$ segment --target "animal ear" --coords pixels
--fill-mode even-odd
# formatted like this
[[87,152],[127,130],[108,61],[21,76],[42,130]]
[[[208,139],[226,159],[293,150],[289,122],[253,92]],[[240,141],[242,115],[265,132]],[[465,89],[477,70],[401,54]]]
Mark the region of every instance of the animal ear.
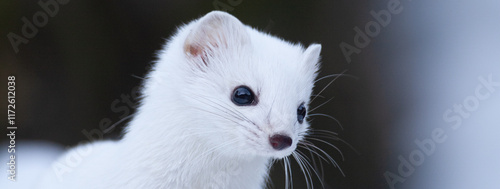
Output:
[[320,57],[321,49],[321,45],[319,44],[311,44],[304,52],[304,63],[307,65],[305,66],[314,67],[314,71],[316,72],[319,66]]
[[238,50],[250,41],[244,26],[237,18],[227,13],[219,11],[213,11],[199,19],[187,37],[184,44],[184,51],[188,59],[190,59],[199,64],[198,66],[208,66],[213,58],[221,58],[217,56],[225,55],[233,50]]

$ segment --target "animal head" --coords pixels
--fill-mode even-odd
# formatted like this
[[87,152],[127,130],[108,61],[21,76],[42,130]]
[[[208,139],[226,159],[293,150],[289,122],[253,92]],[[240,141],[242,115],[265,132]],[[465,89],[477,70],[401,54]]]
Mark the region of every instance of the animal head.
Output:
[[[161,98],[173,98],[180,105],[170,113],[187,114],[182,122],[189,126],[181,126],[190,137],[195,137],[200,141],[227,155],[256,155],[275,158],[282,158],[291,154],[307,132],[309,125],[306,119],[320,57],[321,45],[313,44],[306,48],[300,45],[290,43],[243,25],[238,19],[224,12],[214,11],[184,26],[160,55],[160,59],[151,78],[156,79],[156,84],[151,87],[146,86],[145,93],[157,97],[156,106],[162,107]],[[164,89],[159,91],[147,88]]]

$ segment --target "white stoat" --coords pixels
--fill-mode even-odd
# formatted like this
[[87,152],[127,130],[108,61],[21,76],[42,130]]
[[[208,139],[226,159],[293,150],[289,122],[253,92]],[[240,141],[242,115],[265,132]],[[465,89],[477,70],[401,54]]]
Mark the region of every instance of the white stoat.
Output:
[[[313,44],[305,49],[300,45],[293,44],[260,32],[242,24],[238,19],[224,12],[214,11],[180,28],[159,53],[157,61],[145,81],[143,91],[143,100],[135,116],[128,126],[122,140],[92,143],[74,148],[61,157],[44,176],[39,184],[40,188],[54,189],[83,188],[88,189],[131,188],[135,189],[154,188],[166,188],[170,189],[185,188],[226,188],[230,189],[247,188],[251,189],[264,188],[270,160],[282,158],[291,154],[305,135],[309,125],[305,118],[318,67],[321,48],[320,44]],[[58,167],[70,158],[71,153],[79,150],[86,153],[79,165],[71,167]]]

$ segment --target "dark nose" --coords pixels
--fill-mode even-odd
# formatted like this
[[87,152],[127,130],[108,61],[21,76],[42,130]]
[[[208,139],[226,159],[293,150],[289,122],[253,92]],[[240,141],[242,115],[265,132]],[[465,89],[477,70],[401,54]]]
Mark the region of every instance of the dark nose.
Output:
[[291,146],[292,142],[292,140],[290,137],[283,135],[276,134],[278,135],[273,135],[269,140],[272,147],[276,150],[282,150],[286,148]]

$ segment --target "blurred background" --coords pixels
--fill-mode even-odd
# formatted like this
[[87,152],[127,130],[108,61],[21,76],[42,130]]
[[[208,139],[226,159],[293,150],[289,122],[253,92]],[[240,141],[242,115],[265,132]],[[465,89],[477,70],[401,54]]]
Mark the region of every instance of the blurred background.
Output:
[[[134,112],[138,87],[164,41],[174,33],[177,27],[214,10],[228,11],[246,24],[293,42],[322,44],[322,68],[319,77],[343,72],[358,78],[340,77],[330,85],[311,106],[315,107],[333,98],[315,111],[335,117],[345,129],[340,128],[335,120],[317,116],[312,119],[312,128],[336,132],[359,153],[341,141],[329,140],[341,150],[344,157],[333,148],[325,144],[312,141],[336,159],[341,169],[325,162],[320,167],[325,188],[500,188],[500,118],[500,2],[492,0],[472,1],[392,0],[376,1],[346,0],[295,1],[233,0],[147,1],[115,0],[101,1],[61,0],[57,11],[47,14],[46,19],[35,15],[44,9],[36,1],[0,1],[0,98],[7,99],[7,76],[16,75],[16,102],[17,140],[43,140],[70,147],[89,139],[88,132],[102,131],[104,140],[117,140],[126,121],[118,122]],[[284,188],[284,167],[276,163],[271,172],[272,188]],[[306,188],[306,182],[296,162],[293,166],[295,188]],[[23,18],[38,25],[36,30],[23,34]],[[315,92],[321,91],[333,78],[318,81]],[[8,142],[6,135],[7,121],[2,121],[2,142]],[[7,102],[0,99],[1,112],[6,112]],[[314,188],[321,188],[320,179],[314,178]],[[2,146],[0,150],[7,151],[7,146]],[[118,127],[109,129],[116,122]]]

